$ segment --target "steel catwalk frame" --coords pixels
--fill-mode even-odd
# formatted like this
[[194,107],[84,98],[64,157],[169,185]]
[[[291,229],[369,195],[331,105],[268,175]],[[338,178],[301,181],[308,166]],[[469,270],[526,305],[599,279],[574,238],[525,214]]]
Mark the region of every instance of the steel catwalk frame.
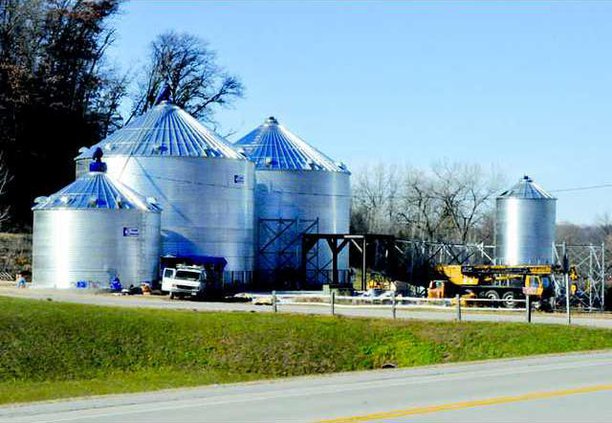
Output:
[[[575,266],[579,276],[578,280],[572,283],[576,285],[576,290],[570,298],[572,307],[583,309],[587,311],[604,310],[605,304],[605,282],[606,278],[605,271],[605,244],[597,245],[570,245],[563,243],[561,244],[553,244],[553,255],[557,265],[561,265],[565,254],[567,254],[570,265]],[[556,303],[565,307],[566,289],[562,278],[555,278]]]
[[465,243],[467,244],[437,242],[417,240],[397,239],[395,247],[405,263],[409,280],[413,281],[418,273],[418,269],[424,266],[439,264],[493,264],[495,255],[495,246],[482,243]]
[[[306,284],[316,283],[324,277],[324,283],[335,286],[352,285],[350,270],[343,270],[338,268],[339,256],[344,250],[352,245],[359,253],[361,271],[361,289],[366,290],[367,255],[368,249],[373,254],[371,267],[380,267],[393,268],[397,254],[394,248],[395,237],[390,235],[372,234],[304,234],[302,238],[302,274]],[[331,261],[321,266],[314,263],[312,252],[323,240],[331,252]],[[329,269],[331,263],[331,271]]]
[[[264,282],[276,285],[292,282],[281,280],[286,272],[296,271],[300,270],[301,248],[301,241],[304,234],[315,234],[319,232],[319,219],[285,219],[281,218],[277,219],[262,218],[258,219],[257,243],[258,247],[257,254],[257,268],[258,284]],[[315,251],[309,259],[318,266],[318,252]]]

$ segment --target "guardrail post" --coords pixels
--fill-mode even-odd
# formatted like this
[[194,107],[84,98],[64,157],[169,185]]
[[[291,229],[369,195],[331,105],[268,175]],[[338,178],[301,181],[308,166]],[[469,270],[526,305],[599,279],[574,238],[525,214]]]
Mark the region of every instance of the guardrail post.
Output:
[[531,304],[530,295],[527,294],[526,297],[525,301],[526,311],[526,321],[527,323],[531,323]]
[[457,321],[459,321],[459,323],[462,319],[461,310],[461,298],[459,294],[457,294],[455,298],[456,298],[456,303],[457,317]]
[[395,291],[393,291],[392,294],[392,316],[395,321],[396,318],[396,298]]
[[277,300],[276,291],[272,291],[272,300],[273,312],[276,313],[277,313],[278,309],[277,304]]
[[331,295],[330,301],[331,307],[331,312],[332,316],[335,315],[335,291],[332,290],[330,295]]

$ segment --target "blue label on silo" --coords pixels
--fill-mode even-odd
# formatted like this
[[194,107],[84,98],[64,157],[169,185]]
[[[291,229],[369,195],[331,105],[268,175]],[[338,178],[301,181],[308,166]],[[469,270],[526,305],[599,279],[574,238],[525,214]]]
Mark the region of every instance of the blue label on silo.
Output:
[[244,184],[244,175],[243,175],[238,174],[234,175],[234,183],[237,184]]
[[123,227],[123,236],[126,237],[135,237],[139,236],[139,229],[134,227]]

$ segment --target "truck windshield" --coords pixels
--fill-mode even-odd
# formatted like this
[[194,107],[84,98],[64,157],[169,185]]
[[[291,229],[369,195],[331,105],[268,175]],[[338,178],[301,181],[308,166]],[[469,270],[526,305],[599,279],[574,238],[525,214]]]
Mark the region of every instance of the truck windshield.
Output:
[[200,272],[189,271],[181,270],[177,270],[175,278],[178,279],[193,281],[199,281],[200,279]]

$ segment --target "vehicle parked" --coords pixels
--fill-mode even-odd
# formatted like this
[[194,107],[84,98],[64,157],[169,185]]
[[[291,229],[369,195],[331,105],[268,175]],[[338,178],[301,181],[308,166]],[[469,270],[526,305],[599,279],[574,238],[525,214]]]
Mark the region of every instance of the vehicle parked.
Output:
[[162,291],[169,293],[170,299],[190,297],[196,297],[200,298],[213,296],[219,294],[219,285],[214,275],[203,266],[193,265],[188,266],[184,265],[179,265],[175,268],[164,268],[162,276]]

